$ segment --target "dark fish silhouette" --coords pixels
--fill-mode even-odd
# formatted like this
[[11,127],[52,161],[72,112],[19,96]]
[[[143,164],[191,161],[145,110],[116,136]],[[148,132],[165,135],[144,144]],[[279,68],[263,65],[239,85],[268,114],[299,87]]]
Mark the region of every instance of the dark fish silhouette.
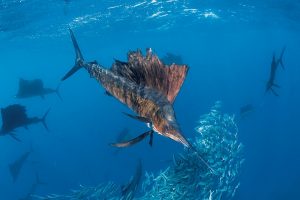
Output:
[[82,55],[74,35],[70,29],[71,36],[75,50],[76,56],[75,65],[61,80],[65,80],[81,68],[83,68],[104,87],[107,92],[126,105],[135,112],[138,116],[128,115],[133,118],[148,124],[151,130],[146,132],[134,139],[123,143],[112,144],[115,146],[122,147],[129,146],[138,142],[148,136],[152,137],[154,132],[172,139],[186,146],[190,146],[189,143],[182,134],[176,120],[174,110],[172,105],[185,79],[188,69],[186,65],[179,66],[175,64],[166,67],[157,56],[153,55],[151,49],[148,49],[145,58],[140,51],[132,51],[128,53],[128,62],[123,62],[116,60],[110,69],[106,69],[95,62],[85,62]]
[[29,151],[21,155],[19,158],[9,165],[9,170],[14,182],[16,181],[19,175],[22,168],[26,162],[28,158],[32,152],[32,150]]
[[38,123],[42,123],[47,130],[48,130],[48,128],[45,120],[50,110],[50,109],[46,112],[42,118],[34,117],[29,118],[26,113],[26,109],[25,107],[18,104],[15,104],[1,109],[2,121],[2,127],[0,131],[0,136],[3,135],[9,135],[15,139],[15,140],[20,141],[16,136],[14,132],[16,128],[23,127],[27,129],[29,125]]
[[265,92],[271,91],[275,96],[279,96],[277,92],[275,91],[273,87],[280,88],[280,86],[278,84],[274,83],[276,75],[276,72],[279,64],[284,70],[283,57],[286,47],[284,47],[279,58],[278,57],[277,61],[274,53],[273,56],[271,66],[270,74],[269,79],[266,85],[266,89]]
[[61,96],[59,92],[59,85],[56,89],[46,88],[45,88],[42,80],[41,79],[37,79],[31,80],[20,79],[19,82],[19,88],[17,93],[15,97],[18,98],[27,98],[34,97],[38,96],[44,99],[46,95],[52,94],[54,93],[62,100]]
[[26,194],[27,195],[21,198],[18,199],[20,200],[31,200],[34,198],[32,197],[35,193],[37,191],[35,190],[39,187],[37,186],[44,185],[46,184],[40,180],[38,173],[36,173],[35,176],[36,176],[36,180],[35,181],[31,186],[29,192]]
[[134,197],[138,188],[142,175],[142,164],[140,159],[139,161],[136,170],[135,174],[131,179],[128,184],[127,184],[121,188],[121,194],[122,192],[121,200],[132,200]]
[[178,65],[182,65],[183,63],[182,58],[181,56],[170,53],[166,53],[166,55],[161,59],[163,63],[167,65],[171,65],[176,63]]
[[254,108],[252,104],[248,104],[243,106],[240,108],[240,116],[242,116],[254,110]]

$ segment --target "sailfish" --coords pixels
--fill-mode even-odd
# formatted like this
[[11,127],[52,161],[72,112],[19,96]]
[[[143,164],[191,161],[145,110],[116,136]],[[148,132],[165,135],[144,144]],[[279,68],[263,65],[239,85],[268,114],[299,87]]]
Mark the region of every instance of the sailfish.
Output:
[[100,65],[96,61],[90,62],[86,62],[83,57],[73,32],[70,28],[70,34],[76,52],[75,66],[61,79],[64,81],[80,69],[83,68],[105,88],[106,92],[117,99],[128,107],[138,115],[136,116],[127,113],[128,116],[148,124],[151,130],[146,132],[131,140],[113,144],[115,146],[122,147],[129,146],[138,142],[148,136],[151,138],[150,143],[152,143],[152,138],[154,132],[172,139],[188,147],[190,145],[186,138],[182,135],[180,128],[176,120],[173,104],[176,97],[184,81],[188,71],[188,65],[179,65],[173,64],[169,66],[165,66],[156,55],[153,54],[151,48],[148,49],[145,57],[140,50],[128,52],[128,61],[126,62],[115,60],[111,68],[107,69]]
[[270,74],[268,82],[267,81],[265,92],[271,91],[275,96],[279,96],[277,92],[275,91],[273,87],[280,88],[280,86],[279,85],[275,83],[275,79],[278,66],[279,65],[283,68],[281,69],[285,69],[283,62],[283,56],[285,52],[286,47],[283,47],[280,57],[277,59],[276,60],[275,53],[273,54],[271,66]]
[[[108,94],[114,97],[138,115],[126,114],[130,117],[147,124],[150,130],[130,140],[118,143],[111,144],[112,146],[121,147],[126,147],[138,143],[148,136],[150,136],[149,144],[152,145],[153,139],[153,133],[157,133],[182,144],[190,149],[197,151],[189,141],[185,137],[182,133],[176,118],[173,106],[175,99],[183,84],[189,69],[187,65],[178,65],[176,64],[166,65],[152,52],[151,48],[147,48],[145,57],[140,50],[134,51],[129,51],[127,55],[128,62],[116,60],[109,69],[103,67],[95,61],[90,62],[86,62],[83,57],[76,39],[72,30],[70,28],[70,34],[75,50],[76,57],[74,66],[61,80],[63,81],[67,79],[80,69],[84,68],[92,78],[96,79],[104,88]],[[213,171],[206,162],[198,154],[201,160]]]
[[9,165],[9,167],[10,173],[13,179],[13,182],[15,182],[19,176],[20,172],[22,168],[26,162],[28,158],[32,152],[32,149],[29,149],[31,150],[21,155],[19,158]]
[[17,141],[21,142],[16,136],[14,132],[15,132],[17,128],[23,127],[28,130],[28,126],[33,124],[42,123],[46,129],[47,130],[49,130],[47,125],[46,122],[46,118],[50,110],[49,108],[46,113],[41,118],[39,117],[28,117],[27,115],[25,106],[24,106],[17,104],[12,104],[14,105],[10,105],[5,108],[1,108],[2,124],[2,126],[0,130],[0,136],[8,135],[10,136]]
[[134,199],[135,196],[141,180],[142,174],[142,163],[140,159],[136,168],[136,171],[134,175],[130,180],[129,183],[121,187],[121,191],[122,195],[120,199],[121,200],[130,200]]
[[15,96],[15,97],[20,99],[24,98],[28,98],[32,97],[39,96],[44,99],[46,95],[54,93],[56,93],[58,97],[62,100],[62,98],[59,92],[59,85],[56,89],[48,88],[44,87],[44,84],[42,80],[40,79],[26,80],[21,78],[20,80],[19,78],[19,88],[17,93]]

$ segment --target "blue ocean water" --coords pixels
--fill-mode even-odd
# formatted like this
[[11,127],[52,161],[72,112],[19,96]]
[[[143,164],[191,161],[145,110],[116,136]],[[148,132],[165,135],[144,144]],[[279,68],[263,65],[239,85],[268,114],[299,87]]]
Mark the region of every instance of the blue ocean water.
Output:
[[[92,0],[51,0],[47,1],[29,0],[0,1],[0,86],[0,108],[16,103],[26,105],[28,116],[41,116],[51,107],[47,120],[49,133],[41,124],[30,126],[28,130],[21,128],[15,133],[23,142],[17,142],[8,136],[0,137],[0,199],[7,200],[19,199],[27,194],[35,178],[36,171],[45,184],[36,190],[36,194],[45,195],[52,193],[64,194],[80,185],[96,185],[102,182],[113,181],[122,185],[133,175],[138,158],[142,158],[144,170],[155,172],[167,167],[173,155],[182,151],[184,146],[167,138],[155,134],[152,148],[144,141],[132,147],[122,150],[117,154],[109,144],[115,141],[118,134],[126,127],[134,136],[144,132],[148,128],[143,124],[125,116],[121,112],[129,112],[128,108],[112,97],[106,95],[103,88],[82,69],[59,87],[63,102],[55,94],[41,98],[17,99],[13,98],[18,89],[19,78],[30,79],[41,78],[46,86],[56,88],[60,83],[60,79],[74,64],[75,55],[69,34],[68,27],[74,31],[85,60],[91,61],[96,60],[105,67],[110,67],[114,59],[127,60],[127,51],[141,49],[144,53],[146,48],[151,47],[156,54],[162,57],[169,52],[181,56],[184,63],[190,67],[187,78],[174,104],[177,119],[185,136],[193,138],[195,134],[194,128],[199,117],[208,112],[215,101],[222,100],[224,112],[236,115],[240,141],[244,144],[245,161],[239,178],[241,184],[234,199],[300,199],[299,189],[300,181],[300,148],[298,144],[300,140],[299,116],[300,112],[300,72],[299,67],[300,45],[300,2],[295,0],[237,0],[205,1],[167,0],[100,1]],[[265,86],[269,76],[273,52],[278,56],[285,45],[286,49],[283,59],[285,69],[278,69],[276,79],[278,97],[269,92],[265,94]],[[34,151],[21,170],[18,180],[14,184],[7,166],[32,147]],[[255,109],[241,119],[239,115],[239,108],[247,104],[252,104]]]

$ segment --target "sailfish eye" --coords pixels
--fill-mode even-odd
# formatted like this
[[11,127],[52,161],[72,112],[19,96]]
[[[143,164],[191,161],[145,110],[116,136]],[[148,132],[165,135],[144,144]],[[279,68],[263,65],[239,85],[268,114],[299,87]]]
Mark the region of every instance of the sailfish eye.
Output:
[[169,121],[174,121],[174,114],[173,110],[171,106],[164,106],[163,109],[163,114],[165,119]]
[[173,119],[172,115],[168,114],[166,114],[166,119],[169,121],[173,121]]

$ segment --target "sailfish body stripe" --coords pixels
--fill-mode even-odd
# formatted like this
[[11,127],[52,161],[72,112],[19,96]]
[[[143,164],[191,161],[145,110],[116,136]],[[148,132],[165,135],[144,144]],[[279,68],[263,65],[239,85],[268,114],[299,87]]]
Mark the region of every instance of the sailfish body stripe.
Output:
[[[165,105],[169,105],[170,103],[164,95],[152,89],[142,85],[138,85],[132,82],[125,79],[125,78],[115,74],[115,73],[95,63],[85,63],[84,68],[89,72],[90,76],[97,80],[105,89],[109,93],[116,98],[121,102],[126,105],[140,116],[148,118],[152,117],[148,115],[155,113],[161,107]],[[139,108],[147,106],[149,109],[139,109]],[[149,113],[149,110],[154,111]]]

